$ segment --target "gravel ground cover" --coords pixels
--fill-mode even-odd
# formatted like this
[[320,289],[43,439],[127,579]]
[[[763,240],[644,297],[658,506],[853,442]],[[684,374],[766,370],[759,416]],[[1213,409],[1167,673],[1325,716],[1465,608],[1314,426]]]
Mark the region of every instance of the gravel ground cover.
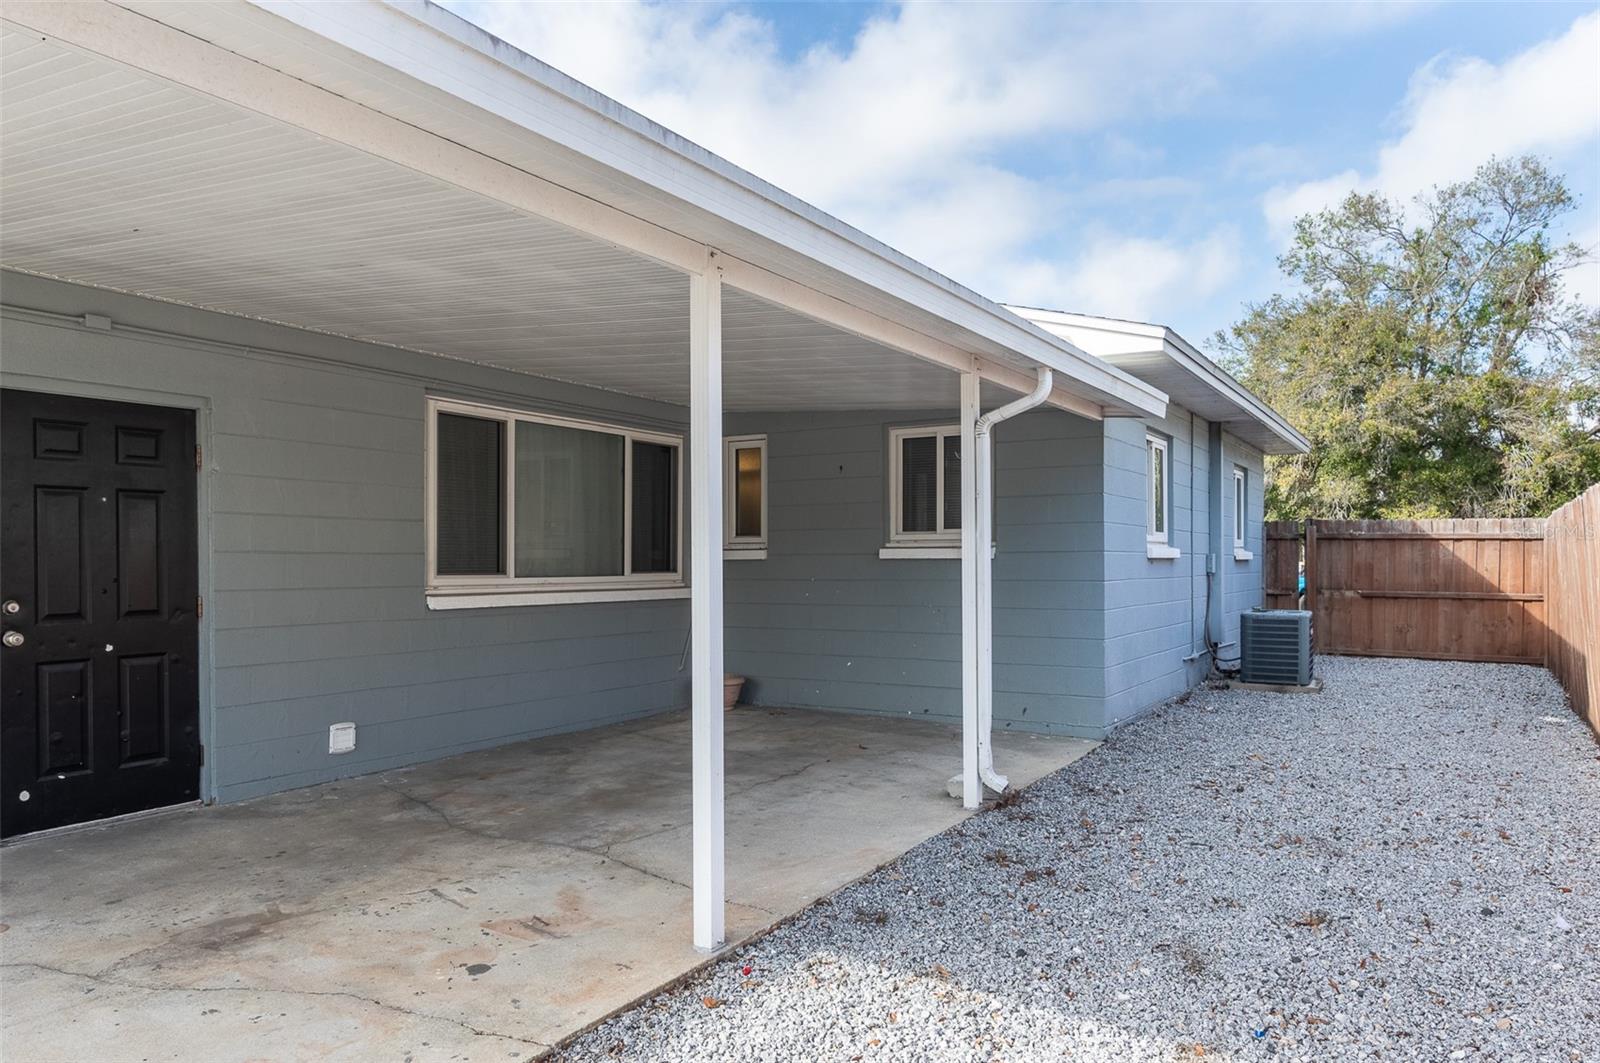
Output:
[[1125,728],[1090,756],[939,837],[708,969],[703,976],[609,1021],[561,1051],[563,1060],[1454,1060],[1600,1060],[1600,748],[1544,669],[1506,665],[1321,658],[1324,694],[1288,696],[1201,688]]

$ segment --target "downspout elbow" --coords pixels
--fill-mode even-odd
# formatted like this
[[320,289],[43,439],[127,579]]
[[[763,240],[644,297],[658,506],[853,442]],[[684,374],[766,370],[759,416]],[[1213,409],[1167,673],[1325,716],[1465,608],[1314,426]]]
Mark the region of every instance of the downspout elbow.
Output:
[[975,424],[975,430],[978,435],[988,435],[992,426],[1043,404],[1049,397],[1053,389],[1053,371],[1045,367],[1038,367],[1035,387],[1030,393],[977,418]]

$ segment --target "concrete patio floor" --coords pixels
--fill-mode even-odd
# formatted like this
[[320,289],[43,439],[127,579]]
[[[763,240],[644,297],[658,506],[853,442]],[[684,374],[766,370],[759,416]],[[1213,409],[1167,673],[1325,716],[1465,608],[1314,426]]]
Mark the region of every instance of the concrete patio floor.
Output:
[[[11,1063],[53,1060],[524,1060],[705,962],[690,944],[690,776],[686,712],[525,743],[228,806],[190,810],[22,841],[0,852],[1,1057]],[[958,731],[918,721],[743,707],[727,716],[729,943],[742,941],[965,818],[943,786],[958,767]],[[997,763],[1023,786],[1085,755],[1094,742],[1004,733],[997,737]]]

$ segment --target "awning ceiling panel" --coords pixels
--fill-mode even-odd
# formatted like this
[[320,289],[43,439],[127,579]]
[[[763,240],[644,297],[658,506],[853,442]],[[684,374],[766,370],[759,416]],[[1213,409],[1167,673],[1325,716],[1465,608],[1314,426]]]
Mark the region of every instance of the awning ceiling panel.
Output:
[[[8,25],[0,36],[6,151],[0,159],[0,259],[6,267],[681,404],[687,404],[688,281],[681,272],[429,177]],[[724,299],[725,401],[730,410],[948,407],[955,402],[956,382],[951,372],[730,288]]]

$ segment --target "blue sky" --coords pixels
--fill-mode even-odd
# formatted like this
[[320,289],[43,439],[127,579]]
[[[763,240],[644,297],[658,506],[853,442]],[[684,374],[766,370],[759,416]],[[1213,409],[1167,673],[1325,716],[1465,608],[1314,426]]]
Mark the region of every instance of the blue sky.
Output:
[[[994,299],[1162,321],[1210,349],[1210,335],[1241,317],[1244,306],[1285,287],[1275,265],[1293,215],[1334,202],[1353,187],[1405,199],[1434,184],[1462,179],[1490,155],[1539,154],[1565,175],[1581,202],[1567,237],[1600,248],[1600,4],[1092,5],[992,4],[655,4],[621,0],[602,4],[451,3],[454,9],[515,45]],[[1571,278],[1575,295],[1600,302],[1600,265]]]

